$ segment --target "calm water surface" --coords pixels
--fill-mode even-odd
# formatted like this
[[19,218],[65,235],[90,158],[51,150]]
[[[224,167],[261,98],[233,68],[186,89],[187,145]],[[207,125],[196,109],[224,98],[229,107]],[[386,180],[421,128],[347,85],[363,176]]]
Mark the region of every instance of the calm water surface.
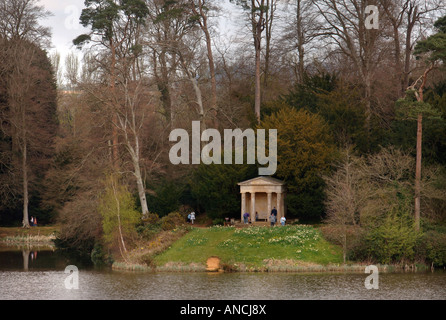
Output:
[[367,290],[364,285],[367,274],[291,273],[255,273],[251,274],[235,273],[218,274],[198,273],[140,273],[120,272],[79,267],[79,290],[69,290],[65,288],[65,280],[68,276],[64,271],[66,266],[73,263],[52,251],[9,250],[0,252],[0,299],[85,300],[161,300],[268,300],[272,299],[283,300],[306,300],[345,299],[349,300],[392,299],[411,299],[422,300],[427,299],[446,300],[446,273],[441,271],[422,273],[411,273],[379,274],[379,290]]

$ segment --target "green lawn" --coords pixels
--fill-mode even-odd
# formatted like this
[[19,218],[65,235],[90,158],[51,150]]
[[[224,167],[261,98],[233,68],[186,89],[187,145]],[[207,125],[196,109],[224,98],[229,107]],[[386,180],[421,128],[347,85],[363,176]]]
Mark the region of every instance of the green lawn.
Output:
[[194,229],[175,243],[167,250],[155,258],[155,263],[160,266],[169,262],[187,264],[195,263],[205,264],[208,257],[218,256],[223,263],[234,266],[241,264],[248,266],[259,267],[265,264],[264,260],[292,260],[322,265],[342,263],[342,250],[338,247],[327,242],[322,236],[320,231],[311,226],[301,225],[294,226],[260,227],[253,227],[238,229],[231,227],[213,227],[205,229]]

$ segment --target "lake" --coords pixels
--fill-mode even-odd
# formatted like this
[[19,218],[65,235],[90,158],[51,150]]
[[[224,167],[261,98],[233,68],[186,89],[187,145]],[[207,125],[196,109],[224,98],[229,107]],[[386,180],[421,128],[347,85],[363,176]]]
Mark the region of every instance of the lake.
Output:
[[13,299],[48,300],[212,300],[335,300],[374,300],[387,299],[446,300],[446,273],[442,270],[433,272],[413,273],[379,273],[379,289],[366,289],[364,283],[369,274],[355,273],[140,273],[116,271],[78,266],[78,289],[67,289],[66,284],[67,277],[71,286],[75,283],[72,279],[74,275],[65,273],[65,268],[74,262],[54,251],[48,250],[4,249],[0,250],[0,299],[5,300]]

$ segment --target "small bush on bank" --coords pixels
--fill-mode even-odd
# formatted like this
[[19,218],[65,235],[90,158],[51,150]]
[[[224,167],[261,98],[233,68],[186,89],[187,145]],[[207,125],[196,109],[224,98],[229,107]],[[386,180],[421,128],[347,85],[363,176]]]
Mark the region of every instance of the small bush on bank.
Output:
[[157,214],[149,214],[144,220],[141,226],[137,227],[137,231],[140,236],[145,240],[151,240],[162,231],[168,231],[173,230],[184,225],[185,224],[185,220],[181,214],[177,212],[173,212],[161,218],[159,218]]
[[161,218],[159,222],[162,230],[167,231],[172,230],[180,226],[184,225],[184,220],[182,216],[177,212],[172,212],[162,218]]
[[437,231],[431,230],[423,234],[419,241],[416,249],[417,257],[420,260],[424,261],[434,267],[446,267],[446,233],[441,233]]
[[91,253],[91,260],[95,266],[113,265],[113,259],[111,255],[109,254],[101,243],[97,242],[95,244]]
[[396,262],[413,261],[415,257],[415,247],[421,235],[415,231],[412,220],[406,214],[400,215],[392,212],[388,214],[381,225],[373,229],[365,236],[366,248],[366,252],[376,261],[383,264],[388,264]]

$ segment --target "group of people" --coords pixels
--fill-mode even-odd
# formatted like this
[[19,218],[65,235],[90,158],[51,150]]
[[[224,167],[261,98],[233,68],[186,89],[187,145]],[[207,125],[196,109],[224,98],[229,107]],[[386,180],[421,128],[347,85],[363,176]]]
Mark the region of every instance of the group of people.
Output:
[[[276,224],[277,220],[277,208],[276,210],[275,206],[271,212],[270,219],[271,226],[274,226]],[[286,223],[286,219],[283,215],[280,219],[280,222],[282,226],[285,226]]]
[[[276,224],[277,220],[277,209],[274,207],[271,211],[270,217],[269,218],[271,225],[272,226],[274,226]],[[243,216],[244,223],[247,224],[251,223],[251,218],[249,213],[247,211]],[[280,222],[283,227],[286,223],[286,219],[283,215],[280,219]],[[258,214],[256,211],[255,218],[257,222],[258,220]]]
[[30,221],[30,226],[37,226],[37,221],[36,217],[31,216]]
[[195,216],[195,212],[192,212],[188,214],[187,221],[189,223],[194,224]]

